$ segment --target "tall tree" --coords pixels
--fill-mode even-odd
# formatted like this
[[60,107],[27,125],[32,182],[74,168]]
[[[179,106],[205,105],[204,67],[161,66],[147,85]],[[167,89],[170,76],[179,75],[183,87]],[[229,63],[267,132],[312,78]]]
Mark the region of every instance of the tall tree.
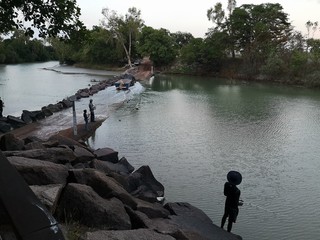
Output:
[[259,5],[249,4],[245,4],[237,8],[235,8],[230,17],[230,24],[236,43],[237,50],[242,52],[250,62],[250,65],[258,68],[260,64],[264,62],[271,52],[283,50],[292,32],[292,27],[288,19],[288,14],[284,13],[281,4],[274,4],[268,3]]
[[83,24],[79,19],[80,13],[80,9],[77,5],[75,0],[29,0],[25,1],[17,0],[16,1],[10,0],[0,1],[0,33],[5,34],[16,29],[22,29],[26,30],[26,34],[30,36],[34,36],[34,28],[39,29],[39,37],[56,36],[61,33],[63,37],[67,38],[72,31],[83,28]]
[[144,21],[140,17],[142,12],[134,7],[128,9],[128,13],[124,16],[118,15],[115,11],[105,8],[101,11],[104,17],[101,21],[101,25],[106,29],[111,32],[113,36],[118,42],[122,47],[125,53],[129,66],[132,67],[132,63],[131,59],[132,55],[132,49],[135,42],[138,34],[141,30],[142,26],[144,25]]
[[144,56],[149,56],[156,66],[163,66],[168,65],[174,61],[176,57],[177,53],[177,49],[175,47],[174,39],[171,35],[169,31],[165,29],[161,29],[157,30],[150,27],[144,27],[141,34],[139,38],[139,42],[138,49],[140,54]]
[[216,26],[212,29],[215,31],[224,29],[223,28],[223,22],[225,17],[225,13],[222,7],[222,3],[221,2],[217,2],[214,7],[207,10],[207,16],[208,20],[213,22]]

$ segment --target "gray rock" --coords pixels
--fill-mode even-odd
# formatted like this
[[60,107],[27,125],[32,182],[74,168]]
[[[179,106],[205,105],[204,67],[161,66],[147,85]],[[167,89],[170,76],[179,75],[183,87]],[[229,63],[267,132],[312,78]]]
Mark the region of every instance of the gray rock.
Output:
[[48,148],[46,149],[33,149],[22,151],[8,151],[4,152],[4,155],[8,157],[13,156],[22,157],[41,160],[56,163],[63,163],[61,164],[72,162],[76,159],[76,157],[74,153],[71,149],[67,148]]
[[43,149],[47,148],[41,143],[43,142],[31,142],[27,144],[25,144],[24,149],[26,150],[39,149]]
[[94,159],[95,158],[94,154],[87,150],[86,148],[75,145],[73,150],[76,158],[77,159],[73,162],[76,163],[85,163],[90,161]]
[[15,137],[12,133],[8,133],[4,135],[3,135],[0,140],[0,149],[3,151],[19,151],[23,149],[24,147],[24,141]]
[[127,180],[129,185],[129,189],[126,189],[134,196],[151,202],[155,202],[157,201],[157,197],[163,197],[164,195],[164,187],[161,183],[156,180],[149,166],[143,166],[128,176]]
[[162,204],[158,203],[151,203],[140,199],[136,199],[137,205],[137,210],[145,214],[150,218],[169,218],[167,217],[171,214],[170,213],[167,209],[164,208]]
[[0,121],[0,132],[5,133],[9,132],[11,130],[12,126],[10,124],[3,121]]
[[29,185],[37,185],[58,184],[65,184],[68,176],[68,170],[66,166],[45,161],[37,160],[28,158],[12,156],[13,157],[6,157],[9,161],[18,171]]
[[[181,231],[187,236],[189,236],[188,239],[197,239],[202,240],[200,239],[219,240],[237,240],[242,239],[241,237],[228,232],[213,224],[210,218],[201,210],[195,207],[188,203],[183,203],[167,203],[164,207],[169,210],[171,214],[169,217],[172,223],[176,224]],[[195,238],[192,236],[197,236],[200,238]]]
[[26,125],[26,123],[22,120],[21,119],[14,116],[8,115],[7,118],[7,123],[8,123],[14,128],[19,128]]
[[107,176],[101,172],[93,169],[85,169],[79,170],[77,169],[69,171],[70,178],[77,183],[84,184],[92,187],[101,197],[106,198],[110,198],[115,197],[121,200],[125,204],[129,206],[134,209],[136,209],[137,204],[132,196],[117,182],[112,178]]
[[53,115],[53,112],[47,107],[42,107],[41,111],[42,111],[45,117],[49,117],[49,116]]
[[52,184],[50,185],[44,185],[40,186],[36,185],[30,186],[31,189],[44,205],[49,209],[52,214],[55,212],[59,198],[61,194],[62,190],[64,186],[63,184]]
[[127,160],[123,157],[124,158],[121,158],[119,162],[115,164],[110,162],[98,160],[96,159],[91,162],[91,167],[99,170],[107,174],[113,172],[123,175],[127,175],[133,172],[134,168],[131,164],[129,164]]
[[90,232],[86,233],[82,238],[81,236],[81,240],[100,240],[104,239],[121,240],[174,240],[176,239],[168,235],[161,234],[151,230],[147,229],[138,229],[136,230],[116,231],[102,231]]
[[96,150],[95,149],[94,153],[97,159],[104,161],[108,161],[114,163],[118,163],[119,161],[118,156],[118,152],[113,150],[114,149],[108,148],[100,148]]
[[97,228],[122,230],[131,229],[131,224],[130,219],[128,215],[125,210],[124,205],[118,199],[114,198],[109,199],[105,199],[101,197],[89,186],[78,184],[72,183],[67,185],[60,199],[59,205],[57,209],[57,214],[59,218],[65,221],[75,221],[87,226]]

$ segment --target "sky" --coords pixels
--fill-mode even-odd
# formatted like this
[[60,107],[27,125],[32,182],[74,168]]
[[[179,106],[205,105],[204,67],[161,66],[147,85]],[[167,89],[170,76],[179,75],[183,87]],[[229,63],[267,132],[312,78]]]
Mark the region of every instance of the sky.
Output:
[[[145,24],[155,29],[165,28],[172,33],[179,31],[191,33],[195,37],[204,37],[209,28],[214,24],[208,20],[206,14],[208,9],[214,6],[217,2],[221,2],[226,9],[228,0],[199,0],[195,1],[177,0],[163,0],[159,1],[147,0],[91,0],[77,0],[78,5],[81,9],[81,19],[90,30],[93,25],[99,25],[103,16],[101,12],[104,7],[115,11],[120,15],[125,15],[130,7],[135,7],[141,11],[141,19],[144,20]],[[274,1],[270,0],[265,1],[257,0],[237,0],[237,8],[243,4],[279,3],[283,6],[283,11],[288,14],[288,17],[295,30],[302,32],[304,35],[308,33],[305,25],[307,21],[315,22],[318,21],[320,26],[320,0],[278,0]],[[314,37],[320,37],[320,29]]]

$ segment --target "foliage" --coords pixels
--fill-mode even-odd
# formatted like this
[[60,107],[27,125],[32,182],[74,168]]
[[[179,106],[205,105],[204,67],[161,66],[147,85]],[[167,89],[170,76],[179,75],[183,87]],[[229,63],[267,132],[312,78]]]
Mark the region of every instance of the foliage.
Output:
[[[5,34],[14,30],[15,29],[22,29],[26,30],[26,34],[30,36],[34,36],[34,28],[39,29],[39,37],[56,36],[61,33],[63,37],[68,38],[73,31],[83,29],[83,24],[79,19],[80,13],[80,9],[76,4],[76,0],[30,0],[26,1],[14,0],[7,0],[3,1],[0,1],[0,32]],[[28,28],[24,25],[30,26]]]
[[170,34],[173,39],[178,49],[180,49],[184,46],[191,42],[194,38],[192,34],[191,33],[183,32],[178,31],[178,32]]
[[12,63],[31,62],[46,61],[56,59],[56,56],[51,46],[46,46],[41,40],[35,39],[31,39],[23,33],[25,32],[21,30],[16,30],[11,38],[0,41],[0,63],[6,63],[4,64]]
[[309,46],[310,58],[314,64],[318,64],[320,60],[320,40],[318,39],[314,39],[312,38],[307,40],[307,45]]
[[129,65],[131,68],[132,64],[131,59],[132,55],[135,55],[135,45],[137,37],[142,28],[144,24],[143,20],[140,17],[142,12],[134,7],[128,9],[128,13],[124,17],[118,14],[114,11],[109,10],[108,8],[104,8],[102,11],[104,18],[101,23],[103,27],[112,33],[113,38],[117,40],[117,41],[123,49]]
[[292,52],[290,62],[289,69],[290,67],[290,75],[295,76],[304,76],[307,70],[308,56],[309,55],[305,52],[297,51],[297,50]]
[[117,48],[117,44],[110,32],[100,27],[96,27],[91,31],[89,32],[88,37],[88,41],[84,45],[81,51],[80,61],[92,64],[109,64],[121,61],[122,57],[121,50]]
[[139,53],[143,56],[149,56],[156,66],[163,66],[171,64],[176,58],[177,51],[175,47],[174,40],[171,36],[169,31],[165,29],[156,30],[151,27],[144,27],[139,38],[139,42],[138,49]]
[[279,76],[283,74],[285,71],[286,66],[285,63],[278,52],[274,51],[272,53],[271,51],[266,61],[265,66],[264,64],[261,68],[261,72],[264,74],[268,75],[269,77],[276,78],[276,77],[279,78]]

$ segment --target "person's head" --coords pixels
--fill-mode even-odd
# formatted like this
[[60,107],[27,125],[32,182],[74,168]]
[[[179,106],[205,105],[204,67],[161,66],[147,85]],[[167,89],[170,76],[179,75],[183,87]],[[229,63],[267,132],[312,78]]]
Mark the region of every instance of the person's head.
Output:
[[82,111],[85,113],[88,111],[86,109]]
[[90,99],[90,103],[91,102],[94,100]]
[[239,172],[235,171],[229,171],[228,175],[227,173],[227,178],[228,182],[234,185],[239,185],[242,181],[242,176]]

